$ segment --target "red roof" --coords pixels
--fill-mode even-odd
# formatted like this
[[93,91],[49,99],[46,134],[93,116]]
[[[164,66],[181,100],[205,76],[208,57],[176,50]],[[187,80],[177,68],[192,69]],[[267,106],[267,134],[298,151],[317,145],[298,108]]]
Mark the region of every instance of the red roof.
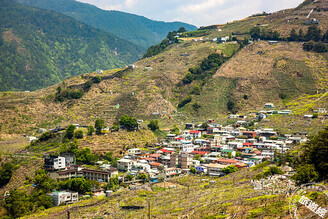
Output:
[[153,162],[149,164],[152,166],[159,166],[163,164],[160,163]]
[[261,154],[261,152],[260,151],[256,151],[253,153],[257,154]]
[[252,146],[254,144],[252,143],[243,143],[243,146]]
[[179,138],[175,138],[175,140],[182,140],[186,139],[181,137]]
[[173,153],[173,151],[165,150],[167,149],[160,149],[160,151],[162,151],[164,153]]
[[192,151],[193,154],[197,154],[204,155],[208,153],[209,152],[203,151]]
[[233,159],[218,159],[217,162],[228,163],[232,164],[235,163],[239,162]]
[[155,161],[155,158],[144,158],[145,160],[150,161]]
[[161,154],[151,154],[150,157],[158,158],[159,157],[163,155]]
[[188,133],[193,134],[199,134],[200,132],[201,131],[196,131],[192,130]]

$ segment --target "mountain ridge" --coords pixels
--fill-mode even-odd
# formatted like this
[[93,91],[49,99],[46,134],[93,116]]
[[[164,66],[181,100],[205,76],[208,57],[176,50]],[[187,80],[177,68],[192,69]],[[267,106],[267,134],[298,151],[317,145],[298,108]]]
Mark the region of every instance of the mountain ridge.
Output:
[[99,29],[113,34],[143,47],[146,49],[152,45],[159,43],[163,39],[165,38],[167,33],[178,29],[183,26],[190,31],[198,29],[195,26],[181,22],[167,22],[151,20],[143,16],[136,15],[129,13],[117,11],[109,11],[103,10],[93,5],[71,0],[20,0],[14,0],[20,3],[31,6],[41,8],[58,12],[58,13],[62,13]]
[[0,60],[1,66],[0,80],[2,85],[0,91],[17,90],[33,90],[42,88],[58,82],[68,77],[77,75],[97,69],[105,69],[121,67],[136,61],[137,59],[144,50],[140,47],[112,35],[96,29],[88,25],[79,22],[67,16],[44,10],[21,5],[13,1],[1,0],[1,8],[0,9],[2,16],[0,23],[1,37],[0,49],[2,53]]

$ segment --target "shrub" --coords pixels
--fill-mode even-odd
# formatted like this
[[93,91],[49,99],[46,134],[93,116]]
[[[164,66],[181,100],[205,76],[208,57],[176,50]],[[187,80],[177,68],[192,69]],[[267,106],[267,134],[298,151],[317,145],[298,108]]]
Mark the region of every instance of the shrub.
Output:
[[101,76],[100,77],[99,75],[95,77],[94,80],[95,83],[100,83],[102,79]]
[[146,126],[153,131],[160,129],[159,128],[158,120],[151,120],[149,124]]
[[50,139],[54,137],[55,136],[54,133],[53,133],[49,131],[44,133],[40,136],[39,140],[40,142],[49,140]]
[[197,112],[201,107],[202,106],[198,103],[196,103],[192,104],[192,106],[193,110]]
[[178,105],[178,108],[180,108],[184,106],[192,101],[192,97],[190,96],[188,96],[183,99],[181,101]]
[[66,131],[64,137],[64,138],[71,139],[74,137],[74,132],[76,128],[74,125],[69,125],[66,129]]
[[138,128],[138,123],[136,119],[127,115],[120,117],[120,125],[121,125],[126,129],[129,131],[130,131],[134,130]]
[[96,134],[99,135],[101,134],[101,130],[103,129],[105,125],[104,126],[105,121],[102,119],[97,119],[95,122],[95,124]]
[[95,130],[93,126],[89,125],[91,126],[88,126],[87,131],[88,129],[87,135],[92,136]]
[[75,138],[79,139],[83,139],[83,131],[81,130],[77,130],[77,132],[76,130],[74,134]]

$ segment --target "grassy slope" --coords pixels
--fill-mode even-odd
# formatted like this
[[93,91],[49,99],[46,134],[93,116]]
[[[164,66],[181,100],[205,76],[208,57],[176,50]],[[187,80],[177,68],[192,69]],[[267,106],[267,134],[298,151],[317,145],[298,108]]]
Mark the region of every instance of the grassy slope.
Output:
[[[94,84],[89,91],[85,93],[81,99],[66,101],[59,103],[53,101],[57,86],[61,86],[63,89],[67,87],[80,85],[86,82],[88,77],[95,76],[94,73],[68,79],[61,83],[42,90],[28,93],[18,92],[14,92],[0,93],[0,104],[2,109],[1,114],[0,123],[2,123],[2,131],[6,133],[11,132],[16,132],[20,133],[28,131],[33,132],[33,127],[39,127],[52,128],[59,123],[63,125],[71,123],[88,124],[93,124],[96,118],[100,117],[106,119],[107,126],[116,118],[125,114],[134,115],[140,118],[150,119],[151,113],[166,111],[172,114],[179,100],[175,95],[172,90],[175,86],[184,76],[187,72],[188,68],[196,66],[200,61],[211,53],[224,50],[224,47],[215,43],[190,43],[192,42],[170,46],[167,50],[155,57],[141,60],[135,64],[136,68],[125,72],[122,77],[116,77],[109,79],[105,79],[98,84]],[[100,76],[109,78],[119,70],[113,70],[105,72]],[[114,106],[119,103],[121,108],[117,109]],[[182,53],[187,53],[191,56],[181,56]],[[231,51],[231,47],[227,44],[227,51]],[[152,68],[152,70],[145,70],[147,66]]]
[[[155,218],[179,218],[183,217],[196,218],[203,218],[216,216],[220,218],[225,216],[239,218],[247,216],[247,218],[270,217],[286,217],[288,214],[288,208],[289,202],[285,195],[271,195],[269,191],[261,192],[263,191],[255,190],[250,186],[249,173],[246,169],[222,178],[215,178],[192,176],[178,178],[170,180],[169,182],[181,185],[176,188],[164,189],[160,189],[154,185],[152,191],[120,191],[118,196],[107,199],[98,199],[96,198],[71,205],[71,214],[74,218],[86,217],[90,218],[108,216],[112,218],[145,218],[148,214],[148,201],[151,201],[151,215]],[[36,214],[26,217],[27,218],[64,218],[66,215],[67,206],[63,207],[58,207]],[[144,209],[132,211],[122,210],[120,206],[126,206],[128,205],[134,205],[146,207]],[[208,185],[208,182],[203,182],[201,179],[214,180],[216,184]],[[260,172],[259,171],[250,172],[251,178]],[[102,201],[102,202],[93,206],[88,207],[88,205]],[[73,206],[81,206],[74,209],[72,209]]]

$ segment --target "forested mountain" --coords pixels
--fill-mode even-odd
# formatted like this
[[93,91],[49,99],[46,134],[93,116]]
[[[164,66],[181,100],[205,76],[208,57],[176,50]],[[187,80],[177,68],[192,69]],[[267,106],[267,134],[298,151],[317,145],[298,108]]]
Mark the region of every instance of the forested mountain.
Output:
[[140,55],[144,50],[140,47],[133,44],[127,41],[79,22],[70,17],[45,10],[33,8],[19,4],[10,0],[0,0],[0,15],[1,13],[0,25],[0,91],[17,90],[33,90],[48,86],[59,82],[65,78],[93,71],[98,68],[103,69],[115,68],[124,66],[137,60]]
[[134,43],[142,46],[146,49],[151,46],[158,43],[165,38],[167,33],[170,31],[176,30],[183,26],[189,31],[198,29],[195,26],[180,22],[165,22],[155,21],[145,18],[145,17],[117,11],[108,11],[102,10],[92,5],[83,3],[73,0],[14,0],[20,3],[31,6],[50,10],[65,14],[85,23],[104,31],[111,33],[120,37],[121,38],[126,39]]

